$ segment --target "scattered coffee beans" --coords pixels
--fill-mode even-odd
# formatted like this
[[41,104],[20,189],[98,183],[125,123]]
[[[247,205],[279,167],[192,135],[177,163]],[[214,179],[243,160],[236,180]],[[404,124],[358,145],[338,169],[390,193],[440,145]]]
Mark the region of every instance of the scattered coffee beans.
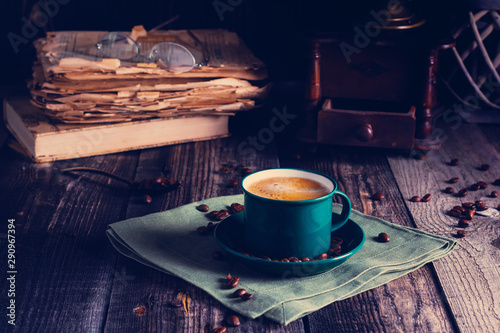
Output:
[[198,206],[197,205],[196,209],[202,212],[208,212],[209,208],[209,206],[205,204],[202,204]]
[[225,333],[227,332],[227,328],[223,326],[219,326],[215,328],[214,328],[212,332],[213,333]]
[[490,167],[488,164],[482,164],[479,168],[480,171],[488,171]]
[[421,201],[421,197],[419,196],[413,196],[411,199],[412,202],[419,202]]
[[431,194],[427,193],[429,194],[424,195],[421,200],[425,202],[429,202],[431,199]]
[[238,289],[233,293],[233,297],[239,297],[237,298],[243,297],[241,296],[247,293],[247,291],[245,289],[241,288],[239,289]]
[[476,205],[476,210],[479,211],[484,211],[488,209],[488,207],[483,204],[478,204],[480,205]]
[[174,300],[170,302],[170,306],[173,307],[178,308],[182,306],[182,302],[178,300]]
[[450,179],[449,178],[448,183],[456,183],[460,180],[459,179],[458,177],[454,177]]
[[478,185],[480,189],[485,189],[489,186],[488,185],[487,183],[483,181],[479,181],[478,183],[477,181],[477,185]]
[[[231,289],[236,287],[239,283],[240,278],[238,277],[231,277],[227,279],[226,286]],[[231,275],[229,274],[228,274],[229,276]]]
[[253,295],[249,293],[246,293],[242,295],[241,298],[241,299],[245,300],[249,300],[250,299],[254,296]]
[[455,158],[451,160],[449,164],[452,166],[457,166],[459,164],[459,160],[456,158]]
[[470,223],[468,223],[470,222],[464,219],[461,219],[460,221],[459,219],[458,226],[464,228],[468,227]]
[[454,193],[454,189],[452,187],[449,187],[445,188],[444,192],[448,194],[450,194]]
[[462,207],[466,209],[470,209],[473,208],[474,204],[475,203],[469,202],[464,202],[466,203],[462,203]]
[[475,214],[476,210],[474,209],[469,209],[464,213],[464,217],[469,220],[472,220]]
[[456,234],[457,239],[458,238],[462,238],[466,236],[466,232],[463,230],[458,230]]
[[499,197],[498,196],[498,192],[496,191],[492,191],[490,195],[490,197],[495,198]]
[[381,201],[385,199],[385,195],[383,193],[377,192],[374,194],[373,194],[371,198],[374,200],[379,201]]
[[473,184],[468,188],[472,191],[476,191],[480,189],[480,186],[476,183],[477,184]]
[[236,213],[244,211],[244,205],[237,203],[232,203],[229,209],[229,212],[232,214],[236,214]]
[[387,233],[380,233],[377,238],[379,242],[389,242],[390,240],[390,238]]
[[141,198],[141,200],[145,203],[150,204],[152,201],[152,197],[150,195],[146,194],[144,194]]
[[240,326],[240,321],[238,317],[234,315],[232,315],[226,318],[227,325],[228,324],[230,326],[237,327],[235,326]]
[[458,193],[458,196],[463,197],[464,197],[468,194],[468,190],[465,188],[461,189]]
[[323,253],[321,254],[316,256],[315,259],[322,260],[326,259],[328,258],[328,254],[327,253]]
[[453,217],[460,217],[462,213],[460,211],[453,209],[449,211],[448,214]]

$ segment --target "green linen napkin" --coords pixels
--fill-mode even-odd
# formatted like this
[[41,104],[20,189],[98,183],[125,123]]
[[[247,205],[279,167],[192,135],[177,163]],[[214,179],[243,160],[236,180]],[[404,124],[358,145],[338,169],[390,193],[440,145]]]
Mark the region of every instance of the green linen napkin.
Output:
[[[229,260],[217,261],[212,258],[212,252],[220,249],[212,235],[201,235],[196,232],[197,227],[206,225],[208,221],[204,213],[199,212],[195,207],[203,203],[209,205],[211,210],[222,210],[234,202],[243,203],[243,194],[209,199],[166,211],[115,223],[108,226],[107,234],[114,247],[121,253],[146,265],[183,279],[204,290],[229,308],[252,319],[262,315],[285,325],[333,302],[338,301],[387,283],[451,252],[456,245],[456,241],[417,230],[390,223],[378,218],[366,215],[353,210],[350,218],[360,225],[365,233],[366,240],[363,248],[344,263],[330,271],[319,275],[300,278],[278,278],[264,275],[249,270],[239,263]],[[244,288],[254,296],[251,300],[245,301],[231,297],[234,290],[225,289],[223,282],[227,273],[241,277],[238,288]],[[385,232],[391,236],[390,243],[380,243],[375,240],[379,232]],[[333,210],[340,213],[341,205],[334,204]]]

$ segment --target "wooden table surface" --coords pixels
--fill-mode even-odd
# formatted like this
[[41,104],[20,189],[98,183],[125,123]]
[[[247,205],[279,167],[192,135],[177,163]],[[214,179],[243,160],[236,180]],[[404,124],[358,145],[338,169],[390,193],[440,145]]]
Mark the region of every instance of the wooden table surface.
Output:
[[[2,317],[1,331],[9,332],[13,329],[6,316],[10,299],[15,299],[15,332],[203,332],[206,325],[224,325],[224,318],[233,313],[210,296],[182,279],[167,275],[122,256],[112,247],[105,234],[107,225],[124,219],[161,211],[215,196],[242,193],[239,189],[224,186],[229,177],[216,173],[223,163],[233,160],[254,170],[273,167],[297,167],[323,172],[337,179],[341,190],[351,197],[354,209],[403,225],[448,237],[456,235],[458,220],[445,213],[458,203],[480,199],[495,208],[500,201],[486,196],[500,188],[491,184],[500,174],[500,126],[461,124],[455,122],[436,125],[445,143],[440,150],[430,153],[425,161],[410,159],[407,154],[359,148],[324,146],[314,155],[303,155],[300,160],[288,157],[286,146],[271,142],[262,150],[237,150],[246,137],[237,137],[43,164],[29,162],[5,146],[0,151],[0,209],[2,221],[0,248],[2,259],[1,299]],[[500,218],[475,217],[463,238],[451,254],[387,284],[325,307],[286,326],[263,319],[241,318],[241,326],[227,328],[230,332],[500,332]],[[146,204],[125,185],[101,175],[86,173],[67,175],[57,170],[77,165],[98,168],[134,180],[161,176],[165,166],[170,170],[169,177],[184,180],[184,186],[173,192],[153,196],[153,203]],[[13,286],[7,280],[8,220],[13,218],[15,230],[15,297],[8,297],[7,290]],[[443,193],[445,187],[464,188],[480,180],[488,182],[491,186],[462,198]],[[189,312],[169,306],[179,293],[190,296]],[[412,203],[409,197],[432,193],[432,200],[427,203]],[[369,198],[375,192],[385,193],[386,201],[375,202]],[[147,310],[141,317],[132,310],[143,304]],[[487,172],[476,168],[485,162],[491,166]],[[454,167],[447,164],[453,158],[459,158],[460,164]],[[445,181],[455,176],[461,179],[451,186]]]

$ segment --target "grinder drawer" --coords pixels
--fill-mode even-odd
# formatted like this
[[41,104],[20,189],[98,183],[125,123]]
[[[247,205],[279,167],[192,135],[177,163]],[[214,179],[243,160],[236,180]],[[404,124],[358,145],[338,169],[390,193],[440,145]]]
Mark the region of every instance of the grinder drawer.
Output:
[[[331,99],[326,99],[321,110],[318,112],[318,130],[317,139],[319,143],[359,146],[390,148],[411,149],[414,143],[415,127],[415,107],[398,103],[373,102],[367,101],[363,102],[364,105],[349,104],[348,102],[335,100],[333,104]],[[349,105],[354,107],[350,109],[345,108]]]

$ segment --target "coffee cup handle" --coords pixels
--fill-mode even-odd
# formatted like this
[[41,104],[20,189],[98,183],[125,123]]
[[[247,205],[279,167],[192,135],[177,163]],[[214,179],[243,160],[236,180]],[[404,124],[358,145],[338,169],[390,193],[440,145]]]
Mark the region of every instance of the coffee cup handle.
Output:
[[334,192],[334,195],[336,195],[340,196],[342,203],[342,211],[337,221],[332,221],[332,225],[331,230],[332,232],[338,229],[344,225],[347,221],[348,220],[351,213],[351,204],[350,200],[346,194],[338,190]]

